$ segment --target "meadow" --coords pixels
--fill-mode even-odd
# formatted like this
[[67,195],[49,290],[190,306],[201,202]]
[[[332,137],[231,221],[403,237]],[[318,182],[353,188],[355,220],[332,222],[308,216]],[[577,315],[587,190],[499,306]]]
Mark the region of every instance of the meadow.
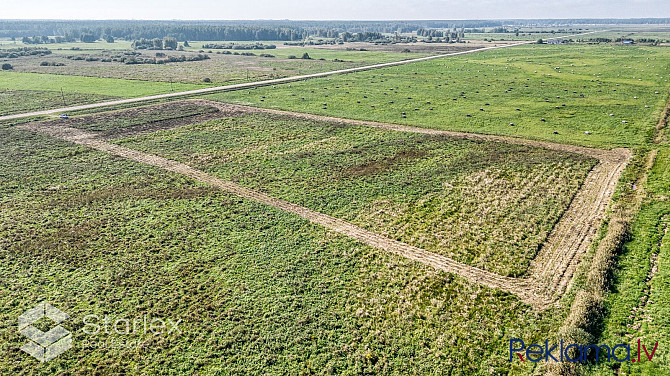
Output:
[[450,139],[446,137],[409,134],[298,119],[288,116],[248,115],[203,123],[116,141],[122,145],[173,159],[294,203],[350,221],[364,228],[460,261],[504,275],[521,275],[578,188],[595,161],[584,157],[519,146]]
[[175,103],[169,103],[152,106],[140,107],[124,111],[110,112],[91,117],[75,117],[67,122],[68,126],[83,130],[92,131],[104,137],[118,137],[118,134],[124,131],[145,131],[152,130],[151,126],[159,129],[167,127],[170,121],[176,120],[175,125],[183,125],[184,121],[191,121],[196,122],[201,118],[197,115],[202,115],[206,116],[218,112],[216,108],[190,101]]
[[475,33],[465,33],[465,40],[478,41],[486,40],[495,41],[536,41],[539,39],[547,39],[554,38],[587,32],[590,31],[586,29],[564,32],[553,32],[546,30],[542,31],[533,29],[525,30],[520,28],[518,35],[512,30],[506,33],[493,32]]
[[[0,127],[0,135],[4,141],[0,147],[4,179],[0,180],[0,242],[2,261],[0,271],[5,277],[0,323],[0,343],[4,356],[0,362],[0,374],[60,373],[82,375],[118,373],[139,374],[371,374],[482,373],[527,374],[534,365],[520,362],[508,365],[506,350],[508,336],[540,340],[553,330],[562,317],[559,309],[537,312],[510,295],[472,284],[459,278],[361,244],[311,224],[298,217],[229,195],[171,173],[12,127]],[[75,347],[48,363],[39,364],[18,349],[25,341],[13,325],[18,314],[45,299],[71,315],[63,325],[73,333]],[[86,335],[82,318],[88,314],[109,315],[110,320],[148,316],[181,321],[180,330],[169,335],[100,333]]]
[[[7,276],[0,290],[0,348],[7,355],[0,360],[1,374],[62,373],[83,374],[480,374],[525,375],[542,372],[529,362],[508,362],[509,338],[522,338],[528,343],[558,338],[576,295],[585,290],[587,270],[580,270],[568,294],[548,310],[535,310],[513,295],[485,287],[344,237],[299,217],[210,187],[176,174],[0,124],[0,275]],[[46,122],[93,132],[116,144],[180,161],[214,175],[350,222],[394,239],[506,276],[523,276],[544,240],[579,188],[596,160],[582,156],[526,146],[400,132],[252,112],[223,116],[211,107],[188,101]],[[322,115],[605,148],[632,147],[635,157],[616,190],[615,205],[642,191],[645,196],[620,249],[615,243],[612,281],[599,306],[584,316],[595,323],[584,338],[600,343],[666,342],[670,337],[668,318],[668,236],[670,157],[658,121],[669,94],[670,50],[656,46],[576,45],[530,45],[263,88],[207,95],[206,99]],[[14,72],[0,72],[0,115],[61,106],[64,98],[67,105],[139,96],[415,57],[416,53],[285,47],[267,51],[277,58],[212,54],[210,60],[150,66],[72,61],[65,54],[95,55],[130,46],[97,42],[80,51],[60,50],[47,57],[13,59]],[[76,347],[49,363],[39,365],[19,350],[25,339],[14,329],[17,315],[45,299],[69,313]],[[174,336],[136,335],[140,348],[83,348],[82,317],[89,312],[118,318],[148,315],[183,320],[182,333]],[[635,365],[589,364],[580,371],[588,375],[638,374],[653,375],[669,373],[667,352],[661,347],[654,361]],[[661,150],[644,184],[632,178],[649,149]],[[615,223],[606,221],[582,267],[590,267],[596,250]],[[103,343],[127,339],[110,333],[93,338]],[[65,67],[39,66],[38,60],[66,61]],[[312,60],[287,59],[307,51]],[[187,53],[198,53],[200,46],[196,41]]]
[[27,90],[8,89],[4,90],[0,90],[0,116],[37,110],[43,110],[62,107],[68,105],[75,105],[114,99],[117,97],[112,97],[102,94],[96,94],[72,92],[64,93],[57,91]]
[[113,99],[137,97],[188,90],[206,87],[205,85],[142,81],[125,79],[114,79],[94,77],[68,76],[48,74],[9,72],[0,71],[0,105],[0,114],[7,115],[56,108],[61,108],[81,104],[94,103]]
[[510,136],[532,139],[600,147],[629,147],[643,145],[651,141],[658,118],[668,96],[670,68],[670,51],[661,48],[639,47],[572,45],[568,46],[528,45],[377,70],[310,80],[303,82],[251,90],[214,94],[208,97],[215,100],[331,116],[418,126],[428,128]]
[[[97,48],[92,48],[90,43],[82,43],[78,50],[70,50],[58,45],[46,45],[54,53],[46,56],[27,56],[6,60],[13,65],[13,72],[69,76],[78,76],[189,84],[202,84],[207,78],[211,83],[220,85],[246,82],[342,69],[382,62],[389,62],[431,55],[439,52],[405,53],[397,52],[360,50],[350,51],[343,49],[310,48],[278,46],[279,48],[267,50],[228,50],[202,49],[195,47],[204,43],[195,43],[183,51],[158,51],[140,50],[134,51],[122,43],[125,48],[99,49],[101,43],[92,43]],[[199,61],[174,62],[163,64],[129,64],[113,61],[101,61],[126,54],[127,53],[140,53],[142,58],[155,58],[157,53],[172,57],[206,55],[210,59]],[[238,55],[241,53],[253,53],[254,56]],[[464,47],[449,47],[450,51]],[[301,58],[306,52],[310,59]],[[269,54],[273,57],[264,57],[260,54]],[[176,84],[174,90],[179,90]]]
[[[184,52],[178,51],[141,51],[142,57],[155,58],[156,53],[163,53],[169,57],[207,55],[210,59],[199,61],[176,62],[164,64],[126,64],[122,62],[104,62],[99,60],[132,52],[129,42],[119,41],[114,43],[99,42],[93,43],[74,43],[39,46],[48,48],[54,53],[44,56],[26,56],[1,60],[12,64],[12,70],[0,72],[0,114],[4,115],[97,102],[113,99],[137,97],[196,89],[210,86],[225,85],[349,68],[381,62],[387,62],[431,55],[431,52],[417,53],[408,53],[381,51],[354,51],[280,46],[274,50],[250,51],[258,56],[216,54],[222,50],[199,50],[196,42]],[[0,48],[35,47],[34,45],[15,44],[5,41]],[[261,57],[260,53],[270,53],[275,57]],[[301,58],[307,52],[309,59]],[[90,57],[98,61],[87,61]]]
[[657,341],[660,346],[652,361],[646,361],[644,352],[642,356],[643,362],[639,364],[624,364],[617,366],[610,364],[599,364],[588,367],[585,374],[597,376],[625,373],[631,375],[660,375],[670,373],[670,358],[667,352],[661,350],[661,346],[670,339],[669,306],[667,302],[670,283],[670,234],[667,229],[670,224],[670,205],[667,200],[670,190],[670,149],[666,148],[661,149],[651,170],[645,187],[647,194],[642,206],[631,226],[629,239],[622,248],[618,260],[618,269],[614,272],[613,283],[616,287],[607,297],[605,307],[608,313],[600,329],[599,337],[600,343],[628,343],[637,345],[637,339],[647,346],[650,352]]

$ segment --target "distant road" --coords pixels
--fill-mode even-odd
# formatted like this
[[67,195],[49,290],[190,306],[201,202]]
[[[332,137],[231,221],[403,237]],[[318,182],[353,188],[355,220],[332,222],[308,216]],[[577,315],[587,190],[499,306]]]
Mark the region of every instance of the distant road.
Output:
[[[536,43],[536,41],[526,41],[505,45],[482,48],[459,52],[450,53],[392,62],[318,73],[303,75],[246,83],[214,87],[142,97],[133,98],[75,106],[4,116],[0,116],[0,121],[17,119],[35,116],[50,115],[88,109],[132,103],[136,103],[161,99],[182,97],[219,92],[232,91],[292,82],[340,74],[350,73],[395,66],[436,59],[511,47],[528,44]],[[587,33],[550,38],[547,40],[567,38],[590,34],[595,32],[589,32]]]

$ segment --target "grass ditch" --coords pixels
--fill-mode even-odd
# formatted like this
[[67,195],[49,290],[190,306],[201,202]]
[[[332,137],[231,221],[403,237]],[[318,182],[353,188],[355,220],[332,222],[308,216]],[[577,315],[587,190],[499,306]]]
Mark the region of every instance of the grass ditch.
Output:
[[[567,316],[556,336],[557,340],[561,339],[570,344],[586,345],[595,343],[601,336],[603,320],[606,316],[605,303],[608,293],[613,285],[612,277],[617,263],[617,258],[630,234],[630,227],[646,197],[645,187],[647,180],[647,175],[655,162],[657,150],[638,150],[634,161],[630,164],[619,183],[607,220],[601,232],[602,237],[593,245],[593,251],[581,268],[581,274],[571,294],[574,298]],[[584,370],[584,366],[578,363],[562,362],[564,363],[552,363],[542,368],[548,375],[565,376],[581,374]],[[570,354],[576,357],[578,353]]]

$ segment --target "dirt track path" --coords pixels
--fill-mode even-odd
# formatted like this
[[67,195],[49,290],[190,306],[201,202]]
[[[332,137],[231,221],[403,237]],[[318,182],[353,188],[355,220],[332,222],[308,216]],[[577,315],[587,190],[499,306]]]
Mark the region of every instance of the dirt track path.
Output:
[[395,131],[445,135],[451,137],[512,143],[582,154],[597,158],[600,162],[591,171],[561,219],[551,232],[525,277],[517,278],[503,276],[458,262],[454,260],[386,237],[364,229],[340,219],[288,202],[226,180],[220,179],[182,163],[106,142],[96,134],[52,123],[30,123],[18,126],[23,129],[45,134],[187,176],[229,192],[300,216],[310,221],[372,246],[462,277],[470,281],[511,293],[537,309],[544,309],[556,302],[568,288],[581,257],[588,249],[602,221],[608,203],[621,173],[630,157],[630,152],[622,148],[610,151],[497,136],[491,136],[416,128],[407,126],[351,120],[225,104],[199,100],[202,102],[219,108],[224,117],[227,113],[260,112],[348,124],[368,126]]

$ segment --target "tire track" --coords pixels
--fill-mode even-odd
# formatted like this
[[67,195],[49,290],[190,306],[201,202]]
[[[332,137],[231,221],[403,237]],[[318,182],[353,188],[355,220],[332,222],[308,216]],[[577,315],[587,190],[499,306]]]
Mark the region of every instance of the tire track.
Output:
[[264,113],[351,125],[366,126],[395,131],[437,135],[481,141],[499,142],[536,147],[563,152],[580,154],[597,159],[599,163],[589,172],[582,185],[563,214],[550,233],[532,262],[528,272],[523,278],[527,284],[535,286],[539,296],[545,297],[545,303],[558,300],[568,289],[581,258],[588,250],[600,227],[610,200],[621,175],[632,155],[629,149],[620,149],[606,150],[510,137],[428,129],[402,125],[337,118],[332,117],[221,103],[205,100],[196,100],[202,104],[215,106],[224,114],[232,111],[238,113],[245,110],[250,113]]
[[360,125],[395,131],[440,135],[457,138],[518,144],[580,154],[596,158],[600,161],[590,172],[579,190],[539,251],[526,276],[516,278],[499,275],[372,232],[340,219],[269,195],[211,175],[182,163],[107,142],[103,140],[96,134],[53,123],[30,123],[17,126],[19,128],[48,135],[180,174],[211,185],[228,192],[298,215],[303,218],[366,244],[464,278],[469,281],[516,295],[524,302],[538,309],[545,309],[556,302],[568,288],[580,259],[587,250],[599,227],[616,184],[631,154],[627,149],[616,149],[611,151],[513,138],[417,128],[408,126],[343,119],[234,105],[198,100],[221,109],[222,117],[231,111],[258,112],[352,125]]

